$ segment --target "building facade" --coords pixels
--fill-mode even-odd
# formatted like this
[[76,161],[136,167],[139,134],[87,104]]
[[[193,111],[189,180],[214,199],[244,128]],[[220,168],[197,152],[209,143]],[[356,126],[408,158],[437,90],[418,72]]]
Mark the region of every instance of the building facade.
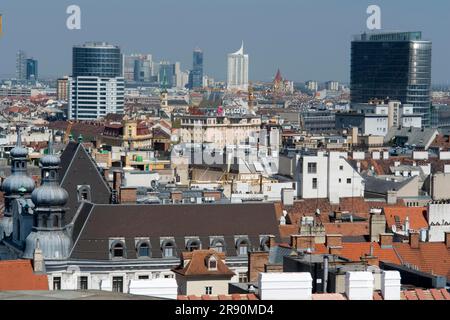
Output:
[[402,33],[387,33],[363,34],[358,36],[352,41],[351,50],[351,103],[366,103],[373,99],[384,99],[388,98],[397,100],[404,104],[413,104],[414,112],[423,115],[422,121],[424,126],[430,126],[431,102],[431,68],[432,42],[423,40],[421,32],[404,32]]
[[26,79],[29,80],[37,80],[38,78],[38,62],[36,59],[30,58],[26,60]]
[[238,51],[234,53],[228,54],[228,65],[227,90],[248,91],[249,67],[249,58],[248,54],[244,54],[244,42]]
[[199,88],[203,87],[203,52],[201,49],[197,48],[193,51],[193,68],[190,73],[189,78],[189,87],[190,89]]
[[87,43],[81,46],[75,46],[73,49],[73,64],[72,77],[69,78],[69,96],[70,94],[68,113],[68,118],[78,120],[93,120],[101,118],[110,113],[123,113],[124,103],[124,79],[122,76],[122,55],[119,47],[103,43]]

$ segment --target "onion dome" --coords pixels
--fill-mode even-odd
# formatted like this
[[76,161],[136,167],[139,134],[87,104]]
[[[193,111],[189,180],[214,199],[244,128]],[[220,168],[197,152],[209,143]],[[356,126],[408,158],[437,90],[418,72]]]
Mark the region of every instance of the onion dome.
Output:
[[14,158],[27,158],[28,154],[28,152],[27,148],[23,147],[22,144],[21,137],[20,128],[17,128],[17,141],[16,145],[10,152],[11,157]]
[[30,193],[34,190],[35,186],[34,180],[30,177],[26,175],[22,174],[13,174],[6,179],[3,183],[1,188],[3,192],[7,195],[11,195],[25,193]]
[[57,167],[60,165],[61,161],[59,157],[55,155],[50,154],[48,155],[47,155],[42,158],[41,157],[40,163],[42,167]]
[[67,191],[55,184],[44,184],[32,192],[32,200],[36,207],[54,207],[63,206],[67,203],[68,199],[68,195]]
[[16,158],[26,158],[28,155],[28,151],[25,147],[21,146],[15,146],[10,152],[11,157]]
[[21,141],[20,129],[18,129],[17,142],[16,147],[12,149],[10,153],[12,158],[12,168],[11,166],[12,173],[9,177],[5,179],[0,189],[5,193],[6,196],[15,195],[19,195],[27,193],[31,193],[35,187],[35,183],[33,179],[27,175],[27,162],[28,150],[22,146]]
[[60,163],[60,158],[52,153],[52,143],[50,139],[49,143],[48,154],[42,158],[40,162],[42,169],[42,185],[32,192],[32,200],[36,207],[57,207],[64,206],[68,200],[68,195],[67,191],[60,187],[58,181],[58,171]]

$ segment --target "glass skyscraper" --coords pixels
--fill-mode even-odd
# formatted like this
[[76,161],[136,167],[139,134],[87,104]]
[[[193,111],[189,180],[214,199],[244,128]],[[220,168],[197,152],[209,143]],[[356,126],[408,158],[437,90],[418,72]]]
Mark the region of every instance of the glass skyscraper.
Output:
[[117,46],[110,45],[106,43],[101,42],[99,43],[87,43],[83,45],[73,47],[73,56],[72,77],[85,76],[106,77],[111,78],[123,76],[122,69],[122,56],[120,48]]
[[107,44],[108,43],[87,43],[81,46],[75,46],[73,49],[73,56],[72,77],[69,78],[69,103],[68,118],[79,120],[93,120],[102,118],[111,113],[123,113],[124,105],[124,81],[122,69],[122,55],[119,47]]
[[38,76],[38,61],[34,59],[31,58],[26,60],[26,76],[27,80],[37,80]]
[[414,112],[423,116],[423,126],[430,126],[431,102],[431,68],[432,42],[423,40],[421,32],[396,32],[394,33],[382,33],[364,34],[356,36],[352,42],[351,49],[351,103],[366,103],[374,99],[386,99],[397,100],[405,104],[413,104]]
[[195,88],[199,88],[203,87],[203,53],[201,49],[197,48],[193,51],[193,68],[190,73],[189,86],[191,89]]

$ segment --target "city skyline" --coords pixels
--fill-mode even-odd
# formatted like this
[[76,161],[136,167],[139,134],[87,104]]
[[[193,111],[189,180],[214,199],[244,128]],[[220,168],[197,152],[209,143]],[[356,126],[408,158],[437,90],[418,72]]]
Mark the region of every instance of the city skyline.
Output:
[[[56,77],[69,74],[71,67],[70,54],[72,46],[89,41],[104,41],[120,46],[123,53],[142,52],[152,53],[154,60],[180,61],[183,70],[192,67],[192,51],[196,46],[201,47],[205,55],[204,69],[206,74],[220,80],[226,80],[227,54],[243,40],[252,59],[249,72],[251,80],[271,81],[278,67],[287,79],[298,81],[313,79],[321,81],[334,80],[349,82],[350,70],[350,45],[352,36],[366,30],[366,9],[370,2],[362,1],[358,4],[345,0],[337,4],[330,1],[280,1],[275,4],[264,1],[246,1],[237,12],[235,0],[212,4],[202,0],[187,4],[176,0],[149,4],[133,2],[121,3],[113,1],[108,7],[108,15],[104,14],[104,5],[81,0],[76,3],[82,8],[82,30],[72,31],[65,28],[65,9],[71,2],[62,1],[56,5],[49,1],[27,4],[30,10],[22,10],[24,2],[7,0],[2,3],[0,10],[3,15],[3,34],[0,44],[2,59],[0,63],[0,76],[13,75],[15,71],[15,56],[18,50],[24,50],[40,61],[40,75]],[[382,31],[396,30],[405,31],[422,31],[425,39],[433,40],[433,83],[444,84],[449,82],[447,57],[450,53],[450,46],[445,39],[445,31],[450,23],[445,17],[447,3],[433,7],[424,2],[408,1],[408,12],[403,9],[405,1],[393,3],[377,1],[382,10]],[[217,12],[224,16],[230,16],[241,23],[231,24],[217,18]],[[152,19],[143,19],[146,13]],[[33,30],[29,25],[39,25]],[[310,63],[318,56],[317,63]],[[191,27],[185,32],[186,25]]]

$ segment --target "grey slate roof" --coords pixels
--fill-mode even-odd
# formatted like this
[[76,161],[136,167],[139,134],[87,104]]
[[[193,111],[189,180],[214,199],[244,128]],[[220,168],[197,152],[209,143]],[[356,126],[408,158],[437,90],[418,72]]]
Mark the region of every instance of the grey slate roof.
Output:
[[424,148],[433,142],[438,132],[436,129],[430,128],[426,128],[422,129],[418,128],[403,128],[399,129],[398,127],[392,127],[388,132],[384,139],[385,144],[386,143],[390,142],[393,138],[397,137],[401,137],[408,138],[408,142],[407,142],[410,146],[414,145],[419,148]]
[[78,185],[89,185],[91,189],[91,200],[93,203],[108,204],[110,203],[111,195],[111,189],[100,173],[96,165],[82,145],[75,142],[70,142],[65,149],[61,156],[61,168],[59,171],[60,186],[68,192],[69,198],[67,205],[68,209],[65,214],[65,223],[67,224],[71,222],[80,204],[78,201]]
[[398,191],[412,181],[416,177],[411,177],[399,182],[392,181],[388,181],[385,179],[369,176],[364,176],[365,184],[365,193],[372,193],[385,195],[390,190],[394,190]]
[[74,245],[71,255],[71,259],[109,260],[110,238],[125,238],[127,259],[136,259],[135,237],[148,237],[150,241],[152,258],[162,258],[160,237],[173,237],[176,244],[177,257],[182,251],[186,251],[185,237],[199,237],[204,249],[210,246],[210,236],[223,236],[225,241],[225,252],[227,256],[236,256],[236,249],[235,236],[248,236],[251,248],[259,247],[261,235],[274,235],[276,242],[280,240],[278,225],[274,203],[241,204],[163,205],[107,205],[84,203],[75,220],[73,238]]

